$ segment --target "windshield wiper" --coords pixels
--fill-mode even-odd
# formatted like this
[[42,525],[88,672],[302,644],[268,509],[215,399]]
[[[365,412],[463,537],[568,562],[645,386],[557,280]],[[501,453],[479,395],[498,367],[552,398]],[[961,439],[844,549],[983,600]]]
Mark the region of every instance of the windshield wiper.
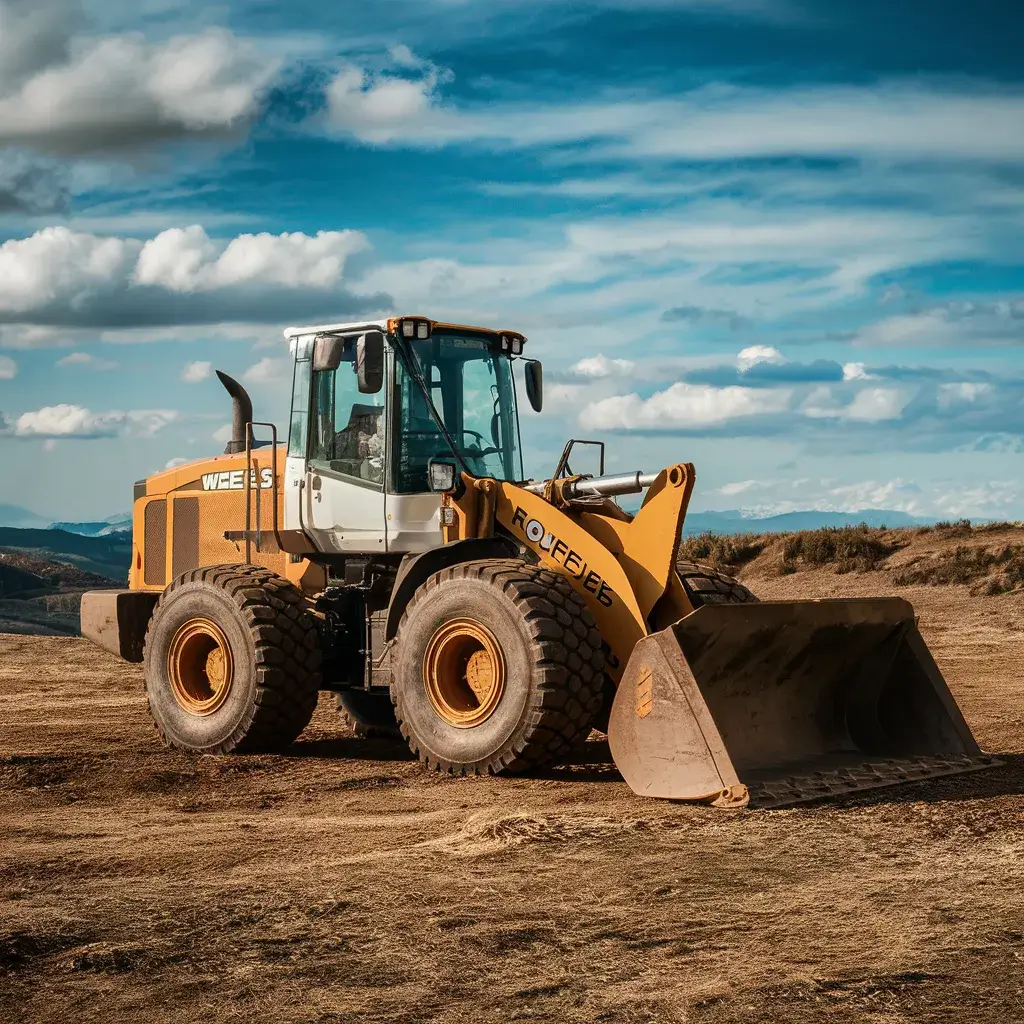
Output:
[[458,446],[449,432],[435,406],[418,360],[407,340],[396,336],[397,344],[396,349],[401,357],[404,364],[416,383],[426,403],[430,415],[458,463],[467,475],[475,477],[476,475],[467,464]]

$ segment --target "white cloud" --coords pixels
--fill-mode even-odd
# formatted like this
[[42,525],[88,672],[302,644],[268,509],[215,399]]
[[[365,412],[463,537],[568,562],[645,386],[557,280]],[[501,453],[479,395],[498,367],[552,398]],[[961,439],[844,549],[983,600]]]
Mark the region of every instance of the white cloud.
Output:
[[993,390],[991,384],[980,382],[953,382],[939,385],[937,394],[939,408],[946,409],[958,404],[973,404],[981,397],[991,394]]
[[193,361],[186,365],[181,374],[181,380],[187,383],[198,383],[209,379],[212,374],[212,364],[207,361]]
[[60,367],[77,366],[103,371],[116,369],[118,365],[115,361],[100,359],[86,352],[75,351],[57,360],[56,365]]
[[233,428],[231,424],[225,424],[219,428],[211,435],[212,439],[220,443],[225,444],[233,439]]
[[11,239],[0,245],[0,313],[25,314],[48,304],[60,302],[73,307],[114,291],[125,280],[140,246],[132,240],[108,238],[76,233],[65,227],[48,227],[25,239]]
[[790,390],[755,389],[733,386],[721,388],[677,382],[668,388],[645,399],[636,394],[609,397],[593,403],[582,411],[579,418],[582,426],[593,429],[626,430],[661,430],[686,429],[720,425],[737,418],[785,412],[788,407],[791,395]]
[[585,357],[572,366],[570,372],[577,376],[595,380],[613,377],[625,377],[630,375],[635,368],[635,363],[629,360],[618,358],[610,358],[602,354],[590,357]]
[[740,372],[745,372],[760,363],[782,364],[786,361],[781,352],[774,347],[762,345],[756,345],[742,349],[737,356],[737,364]]
[[276,74],[280,63],[273,55],[260,52],[251,40],[243,39],[222,28],[210,28],[196,34],[178,36],[153,44],[136,34],[63,40],[67,58],[48,62],[47,66],[8,78],[6,91],[0,92],[0,144],[26,146],[59,153],[79,153],[105,149],[120,150],[145,143],[193,135],[223,134],[254,117],[260,106],[262,94]]
[[743,493],[752,489],[761,486],[758,480],[747,480],[728,483],[719,488],[720,493],[727,496],[732,496]]
[[267,233],[241,235],[233,239],[222,249],[209,238],[202,227],[196,225],[183,229],[169,229],[145,244],[140,252],[133,276],[138,284],[159,286],[175,292],[205,291],[241,285],[275,285],[293,288],[328,288],[340,282],[347,257],[368,247],[367,237],[356,231],[321,231],[312,237],[299,232],[272,235]]
[[164,469],[167,470],[173,469],[184,464],[191,460],[181,457],[176,457],[171,459],[165,464]]
[[909,395],[898,389],[876,387],[862,389],[855,395],[853,400],[843,411],[842,415],[844,419],[868,422],[875,422],[899,418],[910,399]]
[[26,238],[8,240],[0,245],[0,322],[61,325],[76,329],[95,327],[125,328],[181,323],[263,322],[284,323],[293,315],[318,316],[376,309],[389,300],[386,295],[355,296],[343,286],[347,257],[367,247],[366,236],[354,231],[241,235],[226,242],[211,240],[201,226],[164,231],[149,241],[84,234],[65,227],[48,227]]
[[813,389],[800,405],[800,411],[806,416],[813,418],[838,418],[842,413],[842,407],[829,387],[821,386]]
[[443,100],[439,87],[445,76],[432,66],[417,78],[375,72],[349,64],[339,72],[327,90],[329,125],[366,143],[426,147],[460,143],[494,148],[544,146],[586,141],[602,144],[599,153],[629,160],[670,159],[720,160],[801,155],[902,160],[946,157],[955,160],[1024,161],[1024,137],[1018,127],[1024,120],[1024,93],[980,85],[967,89],[954,84],[923,85],[888,80],[864,86],[815,85],[770,90],[713,83],[674,98],[621,99],[610,94],[580,103],[543,104],[508,101],[459,108]]
[[177,413],[170,410],[142,410],[125,412],[117,411],[95,413],[82,406],[67,404],[59,404],[24,413],[14,420],[13,433],[20,437],[67,438],[89,438],[110,437],[125,434],[135,436],[150,437],[177,419]]
[[0,356],[0,380],[11,380],[17,375],[18,369],[16,362],[12,358],[5,356]]
[[828,387],[823,386],[814,389],[802,402],[799,410],[806,416],[812,418],[826,418],[862,422],[876,422],[898,419],[911,399],[911,395],[899,389],[878,387],[863,388],[857,392],[849,403],[844,405]]
[[329,84],[326,92],[328,124],[334,129],[369,143],[387,143],[410,136],[417,137],[420,126],[437,115],[438,86],[447,76],[432,66],[421,61],[405,46],[393,47],[390,54],[394,64],[404,71],[422,71],[418,77],[376,73],[352,64],[344,65]]
[[265,357],[245,371],[243,375],[243,380],[252,383],[266,383],[288,381],[292,364],[290,360],[283,358]]
[[843,365],[842,369],[844,381],[853,381],[874,379],[874,375],[867,373],[865,364],[860,362],[851,362]]

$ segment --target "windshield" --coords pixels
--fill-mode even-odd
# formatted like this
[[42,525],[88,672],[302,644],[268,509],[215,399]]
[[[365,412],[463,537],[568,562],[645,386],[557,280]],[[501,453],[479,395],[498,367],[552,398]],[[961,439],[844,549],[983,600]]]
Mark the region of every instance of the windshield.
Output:
[[[514,389],[510,358],[493,352],[491,339],[467,333],[434,333],[429,340],[409,342],[431,396],[432,402],[470,470],[477,476],[512,481],[523,480]],[[432,416],[418,384],[400,357],[396,362],[396,381],[398,398],[397,453],[394,486],[398,493],[416,493],[428,491],[427,463],[432,459],[452,459],[450,449]]]

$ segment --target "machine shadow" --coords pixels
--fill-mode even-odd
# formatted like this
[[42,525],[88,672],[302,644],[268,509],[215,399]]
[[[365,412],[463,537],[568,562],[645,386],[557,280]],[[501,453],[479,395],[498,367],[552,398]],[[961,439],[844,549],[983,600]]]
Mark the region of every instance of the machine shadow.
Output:
[[349,737],[333,737],[304,741],[300,740],[281,752],[281,756],[300,759],[359,760],[380,762],[393,761],[412,761],[416,759],[402,739],[380,738],[361,738]]

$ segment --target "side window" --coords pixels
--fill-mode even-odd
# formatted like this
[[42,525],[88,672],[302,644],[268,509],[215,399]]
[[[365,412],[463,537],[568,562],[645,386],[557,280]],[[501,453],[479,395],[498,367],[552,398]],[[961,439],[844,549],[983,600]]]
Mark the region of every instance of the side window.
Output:
[[314,376],[314,398],[313,435],[310,451],[310,462],[321,468],[379,486],[383,486],[385,438],[384,390],[375,395],[360,394],[355,369],[355,338],[346,342],[341,362],[337,370],[317,372]]
[[308,434],[311,362],[307,357],[296,362],[294,371],[288,455],[305,459],[307,452],[307,438]]

